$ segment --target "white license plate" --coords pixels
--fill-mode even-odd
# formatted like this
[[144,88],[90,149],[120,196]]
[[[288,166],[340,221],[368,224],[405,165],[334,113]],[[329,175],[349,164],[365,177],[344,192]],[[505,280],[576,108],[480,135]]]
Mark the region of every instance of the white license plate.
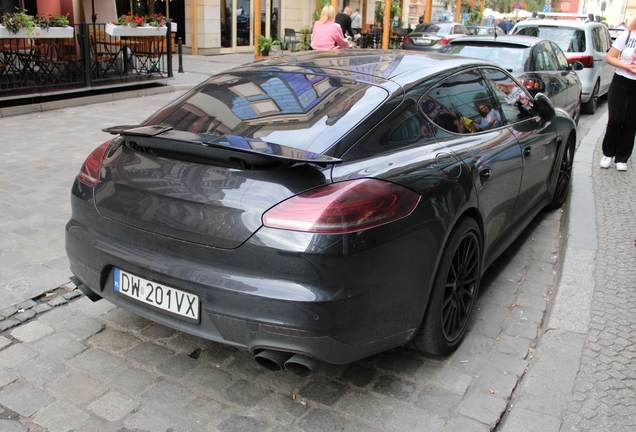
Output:
[[122,294],[146,304],[190,319],[199,320],[199,299],[196,295],[182,291],[166,285],[156,283],[115,268],[114,271],[114,290]]

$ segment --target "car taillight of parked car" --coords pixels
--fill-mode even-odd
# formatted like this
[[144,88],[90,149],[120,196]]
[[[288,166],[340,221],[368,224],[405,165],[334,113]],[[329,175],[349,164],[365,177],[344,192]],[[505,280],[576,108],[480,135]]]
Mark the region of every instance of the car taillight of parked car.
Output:
[[405,36],[403,40],[403,43],[410,43],[410,40],[408,36]]
[[439,40],[438,44],[443,45],[448,44],[450,41],[451,40],[447,38],[443,38]]
[[89,186],[93,187],[98,183],[102,166],[102,162],[111,142],[109,141],[96,148],[88,157],[83,164],[77,177],[79,181]]
[[593,68],[594,64],[593,57],[589,56],[580,56],[578,57],[574,57],[568,58],[569,65],[570,64],[572,64],[577,61],[581,62],[585,68]]
[[326,185],[302,193],[280,203],[266,212],[262,219],[264,227],[324,234],[340,234],[358,231],[382,225],[408,216],[416,207],[420,199],[420,195],[407,188],[391,183],[375,179],[359,179]]

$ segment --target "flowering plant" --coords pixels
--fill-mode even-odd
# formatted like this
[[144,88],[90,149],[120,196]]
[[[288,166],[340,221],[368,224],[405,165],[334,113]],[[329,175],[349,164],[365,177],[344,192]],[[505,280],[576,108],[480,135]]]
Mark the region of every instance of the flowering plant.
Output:
[[47,13],[36,15],[35,19],[36,25],[43,29],[48,29],[52,27],[65,27],[69,25],[68,14],[64,16],[60,16],[54,13],[53,14]]
[[129,11],[127,15],[122,15],[118,18],[116,22],[113,22],[113,24],[118,25],[127,25],[134,28],[139,26],[143,26],[146,22],[146,16],[138,16],[131,14],[133,13]]
[[140,26],[144,26],[161,27],[167,25],[165,24],[171,21],[161,14],[152,14],[148,16],[140,16],[134,15],[130,12],[126,15],[122,15],[115,22],[111,23],[115,25],[120,25],[124,26],[127,25],[134,28]]
[[20,10],[16,8],[18,10],[12,14],[8,12],[2,15],[2,24],[10,33],[17,34],[21,28],[27,29],[27,34],[32,37],[36,24],[36,23],[33,17],[27,14],[27,10]]
[[147,17],[147,21],[148,25],[155,27],[162,27],[164,26],[171,21],[161,14],[156,13],[158,14],[153,14]]

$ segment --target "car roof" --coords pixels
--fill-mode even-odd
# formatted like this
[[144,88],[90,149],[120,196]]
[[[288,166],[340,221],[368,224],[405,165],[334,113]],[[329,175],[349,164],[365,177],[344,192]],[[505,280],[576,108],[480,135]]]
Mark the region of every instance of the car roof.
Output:
[[588,20],[584,21],[569,19],[550,19],[532,18],[528,18],[527,20],[521,21],[515,25],[515,28],[519,27],[538,26],[566,27],[584,29],[590,27],[596,26],[600,26],[605,27],[605,25],[599,22],[595,21],[590,21]]
[[520,35],[499,35],[495,37],[494,35],[477,35],[473,36],[466,36],[450,41],[449,44],[456,45],[486,43],[489,45],[499,45],[512,46],[517,45],[523,47],[530,47],[542,41],[548,41],[549,39],[540,37]]
[[449,69],[458,68],[470,65],[494,65],[486,61],[475,59],[468,63],[463,59],[442,54],[417,51],[399,50],[353,50],[307,51],[292,55],[269,58],[240,66],[224,73],[271,70],[306,73],[317,73],[371,83],[385,87],[391,91],[392,83],[403,86],[417,80],[436,75]]

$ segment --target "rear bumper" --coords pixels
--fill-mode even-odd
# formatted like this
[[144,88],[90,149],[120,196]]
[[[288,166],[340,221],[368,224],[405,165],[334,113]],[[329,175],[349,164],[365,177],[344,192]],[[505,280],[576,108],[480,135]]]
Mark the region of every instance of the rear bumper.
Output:
[[[380,227],[364,233],[341,236],[321,236],[261,228],[246,244],[235,250],[223,250],[184,242],[128,227],[99,216],[90,202],[72,196],[73,218],[66,226],[66,249],[73,273],[91,291],[116,305],[161,324],[207,339],[248,349],[253,352],[267,348],[304,354],[329,363],[346,364],[408,342],[419,327],[426,305],[440,241],[428,233],[436,230],[386,233],[391,227]],[[197,295],[201,302],[200,323],[193,323],[119,294],[113,288],[113,271],[115,267],[145,278]],[[99,233],[78,220],[88,220],[91,227],[100,226]]]

